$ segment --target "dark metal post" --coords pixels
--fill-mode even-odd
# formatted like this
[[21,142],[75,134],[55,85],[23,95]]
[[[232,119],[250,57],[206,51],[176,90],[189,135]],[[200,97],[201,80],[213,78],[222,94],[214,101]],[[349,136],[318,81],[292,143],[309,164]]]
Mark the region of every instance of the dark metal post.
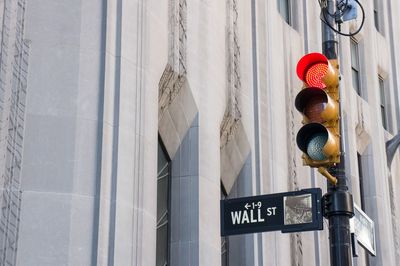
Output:
[[[340,146],[341,150],[340,163],[337,165],[328,169],[330,173],[337,178],[338,181],[335,187],[328,182],[328,193],[324,195],[325,206],[324,215],[329,221],[330,260],[332,266],[348,266],[352,265],[351,247],[352,249],[349,219],[354,215],[353,208],[353,202],[352,195],[348,192],[347,179],[345,173],[344,146],[344,133],[345,135],[343,124],[341,124],[341,137]],[[337,34],[323,22],[322,24],[322,33],[323,45],[322,43],[323,54],[329,59],[338,59],[338,47]],[[331,15],[336,11],[336,0],[327,0],[327,9]],[[330,25],[335,26],[336,22],[334,18],[326,14],[325,18]],[[342,112],[340,107],[340,115],[342,118]]]

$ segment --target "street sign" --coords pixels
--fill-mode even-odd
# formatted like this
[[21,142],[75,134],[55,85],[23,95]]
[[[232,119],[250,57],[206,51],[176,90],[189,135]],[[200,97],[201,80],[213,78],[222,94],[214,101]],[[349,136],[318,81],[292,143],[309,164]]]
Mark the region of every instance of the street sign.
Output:
[[321,208],[321,201],[322,193],[320,188],[314,188],[298,191],[281,193],[249,197],[221,200],[221,236],[251,233],[280,230],[285,233],[292,232],[315,230],[322,230],[323,226]]
[[350,219],[350,228],[351,232],[355,234],[357,241],[362,246],[374,256],[376,256],[375,233],[374,223],[354,202],[354,213],[355,213],[354,217]]

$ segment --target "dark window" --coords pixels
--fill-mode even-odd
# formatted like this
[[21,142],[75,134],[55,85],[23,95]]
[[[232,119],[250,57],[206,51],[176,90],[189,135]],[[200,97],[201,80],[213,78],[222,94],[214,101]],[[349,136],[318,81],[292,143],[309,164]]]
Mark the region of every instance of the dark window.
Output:
[[230,265],[228,263],[228,237],[224,236],[226,237],[221,237],[221,266],[226,266]]
[[362,210],[365,210],[364,193],[364,182],[362,166],[362,157],[358,152],[357,155],[358,170],[359,174],[359,187],[360,191],[361,207]]
[[281,15],[286,22],[290,25],[291,25],[291,0],[277,0],[277,2],[278,10]]
[[379,82],[380,100],[380,108],[382,121],[382,125],[386,131],[387,129],[388,131],[388,122],[386,102],[386,98],[384,82],[383,78],[380,75],[379,78]]
[[352,78],[352,84],[354,89],[356,90],[357,94],[361,96],[360,76],[359,70],[360,72],[359,61],[359,57],[358,44],[356,40],[352,38],[350,43],[351,47],[351,58]]
[[[228,266],[229,264],[229,241],[228,236],[224,236],[226,237],[221,237],[221,266]],[[221,185],[221,200],[226,199],[227,195],[224,188],[222,184]]]
[[379,31],[380,31],[379,22],[379,17],[378,8],[379,8],[377,0],[374,0],[373,3],[374,20],[376,30]]
[[157,220],[156,253],[156,266],[162,266],[169,265],[169,234],[170,236],[169,227],[169,213],[170,206],[169,202],[170,188],[170,161],[159,139],[158,150],[158,164],[157,187]]
[[[362,154],[361,156],[358,152],[357,155],[357,159],[359,175],[359,184],[360,194],[361,204],[361,208],[365,213],[365,193],[364,191],[365,187],[363,169]],[[367,251],[366,250],[364,251],[365,257],[366,266],[368,266],[370,265],[369,260],[369,256]]]

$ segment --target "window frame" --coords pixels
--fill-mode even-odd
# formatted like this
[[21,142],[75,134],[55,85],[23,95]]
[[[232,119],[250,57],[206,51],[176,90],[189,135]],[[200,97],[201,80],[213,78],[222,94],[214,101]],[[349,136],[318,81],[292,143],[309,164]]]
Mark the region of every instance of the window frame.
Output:
[[350,38],[350,43],[351,63],[351,67],[352,85],[356,92],[360,97],[363,97],[361,89],[360,67],[360,61],[359,42],[354,38]]
[[365,207],[364,190],[364,180],[363,169],[362,156],[358,151],[357,154],[357,162],[358,170],[359,176],[358,174],[359,180],[359,186],[360,200],[361,208],[364,212],[365,211]]
[[[365,178],[363,168],[363,155],[361,154],[357,151],[357,164],[359,175],[359,184],[360,202],[362,211],[366,212],[366,205],[364,196],[365,192],[365,186],[364,182]],[[370,265],[369,256],[368,252],[365,249],[364,253],[366,265],[368,266]]]
[[[171,162],[172,162],[164,145],[160,136],[158,136],[158,145],[157,149],[162,151],[167,163],[167,176],[164,178],[168,178],[167,191],[167,218],[166,216],[167,224],[167,258],[166,265],[170,265],[171,241],[171,188],[172,178],[171,171],[172,167],[171,166]],[[159,155],[157,152],[157,208],[156,212],[158,217],[158,198],[159,193],[158,188],[159,174],[165,172],[161,172],[158,166],[159,162]],[[157,246],[158,230],[159,222],[157,217],[156,216],[157,221],[156,222],[156,264],[157,262],[157,254],[158,244]]]
[[[279,13],[283,19],[288,25],[293,26],[292,13],[292,1],[290,0],[277,0],[277,8]],[[285,11],[285,7],[286,5],[286,9]]]
[[385,85],[385,81],[381,75],[378,75],[378,83],[380,98],[380,109],[381,113],[382,123],[383,128],[387,131],[389,131],[389,124],[388,105],[386,89]]
[[[229,240],[228,236],[221,236],[221,266],[225,266],[229,265]],[[221,200],[227,199],[228,195],[222,182],[221,180]],[[225,259],[225,264],[224,262]]]
[[378,0],[373,0],[373,7],[374,21],[375,29],[379,32],[381,31],[380,27],[379,14],[379,5],[377,1]]

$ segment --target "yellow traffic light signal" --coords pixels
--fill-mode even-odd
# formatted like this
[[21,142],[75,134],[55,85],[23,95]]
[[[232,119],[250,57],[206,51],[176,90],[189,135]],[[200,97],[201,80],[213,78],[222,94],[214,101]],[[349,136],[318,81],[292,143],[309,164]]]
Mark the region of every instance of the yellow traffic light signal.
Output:
[[334,178],[325,169],[340,162],[340,134],[339,121],[340,117],[339,110],[339,78],[338,65],[336,60],[328,60],[323,54],[317,53],[311,53],[302,57],[297,64],[297,74],[304,84],[303,88],[296,97],[295,104],[298,111],[302,113],[304,126],[300,130],[297,135],[296,141],[298,146],[303,153],[303,161],[305,165],[319,168],[320,172],[330,179]]

